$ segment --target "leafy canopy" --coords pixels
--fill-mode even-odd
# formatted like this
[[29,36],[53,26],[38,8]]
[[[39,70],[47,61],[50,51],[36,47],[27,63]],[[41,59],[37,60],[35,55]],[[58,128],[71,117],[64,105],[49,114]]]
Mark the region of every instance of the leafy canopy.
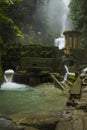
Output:
[[0,0],[0,34],[3,40],[4,34],[6,30],[3,29],[5,28],[6,26],[8,30],[12,30],[15,31],[17,36],[23,38],[23,35],[19,28],[15,25],[13,19],[8,16],[8,9],[11,5],[18,4],[23,1],[21,0]]
[[70,7],[70,11],[71,9],[70,14],[73,22],[74,28],[75,26],[75,29],[79,30],[81,33],[81,40],[83,45],[86,46],[87,46],[87,42],[86,44],[87,38],[87,1],[85,0],[71,0]]

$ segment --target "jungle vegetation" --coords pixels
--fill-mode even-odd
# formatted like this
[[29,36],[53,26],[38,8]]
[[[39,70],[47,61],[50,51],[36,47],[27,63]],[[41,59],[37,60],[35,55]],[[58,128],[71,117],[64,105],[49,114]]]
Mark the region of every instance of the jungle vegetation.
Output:
[[2,41],[4,43],[13,37],[13,35],[17,35],[19,37],[23,38],[23,36],[22,31],[18,28],[20,27],[16,26],[15,22],[12,18],[12,17],[9,16],[9,8],[14,5],[18,5],[21,4],[19,3],[23,1],[20,0],[0,0],[0,41]]
[[83,47],[87,47],[87,1],[85,0],[71,0],[70,7],[69,5],[70,9],[70,15],[72,19],[74,28],[81,32],[81,42]]

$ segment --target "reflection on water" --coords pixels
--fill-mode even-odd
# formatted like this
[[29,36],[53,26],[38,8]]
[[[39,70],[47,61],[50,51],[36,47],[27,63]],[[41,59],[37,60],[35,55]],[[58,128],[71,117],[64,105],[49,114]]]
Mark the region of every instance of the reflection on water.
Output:
[[28,87],[30,88],[24,91],[12,91],[4,90],[6,91],[2,90],[0,92],[0,114],[11,115],[11,114],[15,114],[20,112],[23,113],[25,112],[32,113],[47,112],[58,111],[64,108],[68,97],[62,93],[59,89],[54,87],[55,86],[49,83],[45,84],[44,84],[35,88]]

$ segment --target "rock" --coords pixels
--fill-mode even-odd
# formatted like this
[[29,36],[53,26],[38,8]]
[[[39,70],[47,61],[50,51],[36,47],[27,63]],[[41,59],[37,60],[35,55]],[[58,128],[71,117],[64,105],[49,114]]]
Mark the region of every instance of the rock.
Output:
[[57,125],[55,130],[72,130],[72,123],[69,119],[69,121],[60,121]]
[[73,130],[83,130],[84,129],[83,126],[83,122],[81,117],[79,118],[80,117],[76,117],[76,118],[73,122]]
[[24,130],[24,127],[23,127],[9,119],[8,119],[1,117],[0,118],[0,130]]
[[38,129],[33,127],[27,126],[26,125],[25,130],[40,130]]
[[84,130],[87,130],[87,117],[84,117],[83,122],[84,120]]

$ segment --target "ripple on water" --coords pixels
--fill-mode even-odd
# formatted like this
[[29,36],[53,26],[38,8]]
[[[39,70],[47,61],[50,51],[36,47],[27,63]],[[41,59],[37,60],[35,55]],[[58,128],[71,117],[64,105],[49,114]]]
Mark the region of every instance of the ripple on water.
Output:
[[65,107],[67,99],[68,99],[67,95],[63,95],[63,94],[59,89],[54,87],[55,86],[49,83],[47,84],[43,84],[39,86],[35,87],[37,88],[28,87],[27,91],[1,91],[0,94],[0,113],[2,114],[9,115],[19,113],[26,113],[30,114],[31,113],[33,114],[38,113],[42,113],[57,112],[61,110]]

